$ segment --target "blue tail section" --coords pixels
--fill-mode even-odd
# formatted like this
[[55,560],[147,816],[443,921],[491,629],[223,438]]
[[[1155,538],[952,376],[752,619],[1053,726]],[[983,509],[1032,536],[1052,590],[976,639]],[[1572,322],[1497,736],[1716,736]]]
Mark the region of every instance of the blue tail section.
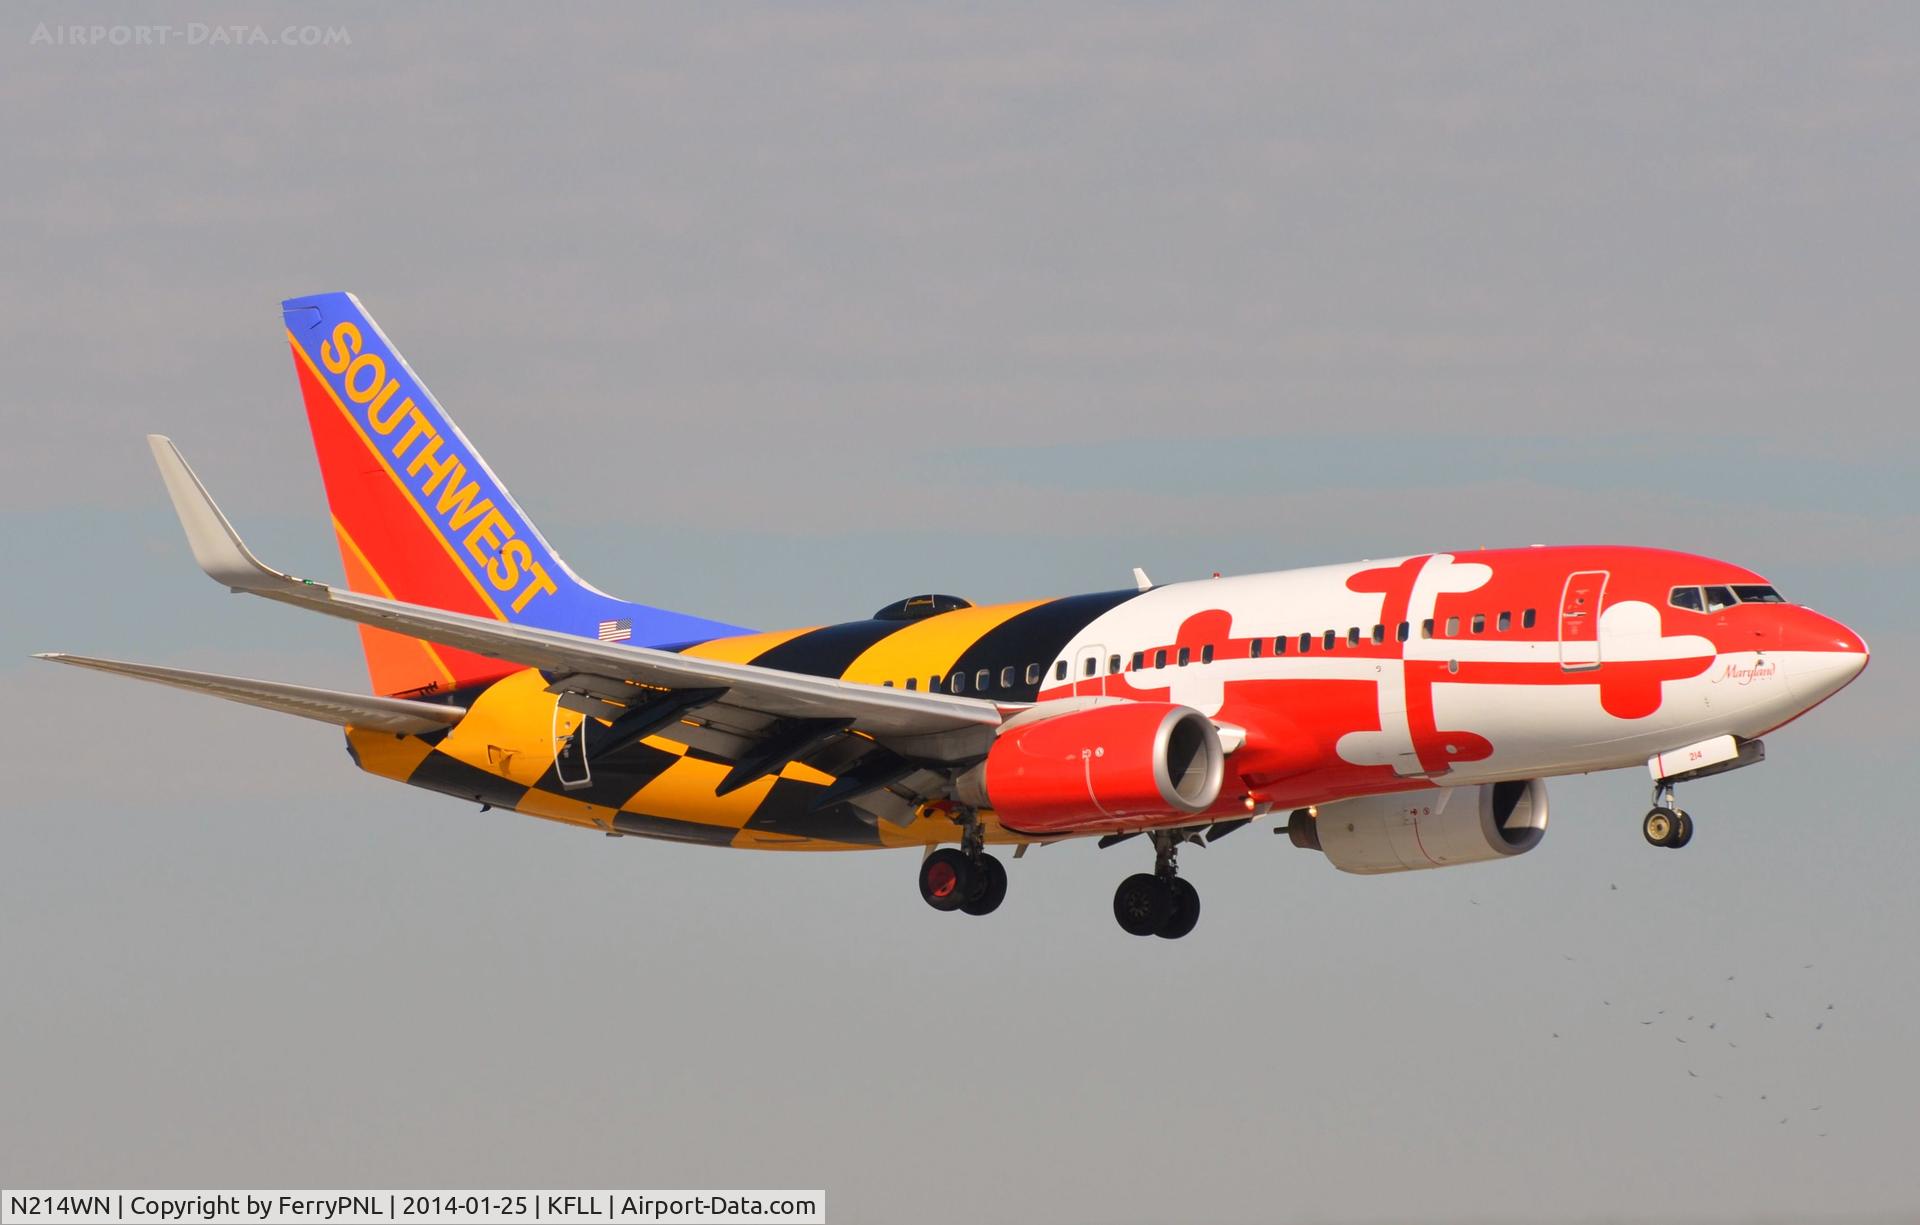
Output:
[[746,632],[735,626],[613,598],[580,579],[556,554],[476,450],[353,295],[330,293],[286,300],[282,309],[350,582],[355,589],[584,637],[646,645],[678,644]]

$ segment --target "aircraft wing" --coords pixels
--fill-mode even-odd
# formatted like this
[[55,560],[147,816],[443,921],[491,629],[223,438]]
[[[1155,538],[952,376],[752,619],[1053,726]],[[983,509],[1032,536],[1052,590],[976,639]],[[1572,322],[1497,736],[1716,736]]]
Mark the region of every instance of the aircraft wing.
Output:
[[39,653],[36,658],[133,677],[337,725],[405,734],[420,734],[441,730],[459,722],[466,712],[464,706],[355,694],[305,686],[67,654]]
[[[835,721],[923,760],[956,761],[980,756],[1007,712],[992,701],[929,692],[907,691],[742,664],[695,658],[669,651],[607,642],[341,590],[315,581],[293,577],[266,566],[250,552],[170,439],[151,434],[149,441],[197,562],[209,576],[227,587],[335,617],[558,674],[557,691],[585,702],[609,695],[609,685],[708,693],[703,701],[737,709],[747,720],[737,729],[750,741],[773,720]],[[577,677],[581,683],[568,690],[566,678]]]

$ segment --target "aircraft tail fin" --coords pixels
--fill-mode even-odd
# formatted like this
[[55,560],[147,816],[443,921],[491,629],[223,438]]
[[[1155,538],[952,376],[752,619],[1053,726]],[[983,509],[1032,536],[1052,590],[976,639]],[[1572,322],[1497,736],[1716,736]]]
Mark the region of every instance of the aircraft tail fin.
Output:
[[[660,646],[743,632],[735,626],[616,599],[587,584],[554,552],[491,469],[353,295],[335,292],[289,299],[281,307],[350,590],[600,640]],[[361,630],[374,690],[388,694],[458,688],[491,680],[514,670],[513,666],[373,628]]]

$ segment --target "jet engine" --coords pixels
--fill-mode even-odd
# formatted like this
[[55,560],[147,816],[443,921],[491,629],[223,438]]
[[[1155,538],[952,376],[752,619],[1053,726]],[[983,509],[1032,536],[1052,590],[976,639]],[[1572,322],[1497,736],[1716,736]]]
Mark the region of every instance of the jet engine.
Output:
[[1030,834],[1132,828],[1205,811],[1218,799],[1224,775],[1224,754],[1217,730],[1209,719],[1190,707],[1166,703],[1120,702],[1075,709],[1048,716],[1042,706],[1007,726],[996,739],[985,760],[957,779],[956,793],[964,802],[993,809],[1006,826]]
[[1422,869],[1493,860],[1525,853],[1539,844],[1548,824],[1548,799],[1544,781],[1535,779],[1354,798],[1295,812],[1287,828],[1294,845],[1322,851],[1336,868],[1350,873],[1373,874]]

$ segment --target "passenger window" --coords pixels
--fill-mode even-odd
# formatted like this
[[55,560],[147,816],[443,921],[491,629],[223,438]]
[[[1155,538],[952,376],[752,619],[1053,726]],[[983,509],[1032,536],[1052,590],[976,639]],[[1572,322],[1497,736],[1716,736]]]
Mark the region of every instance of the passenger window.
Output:
[[1033,662],[1026,666],[1025,681],[1027,685],[1036,685],[1040,682],[1042,673],[1041,665]]
[[1680,609],[1698,612],[1705,611],[1700,588],[1693,586],[1673,588],[1670,594],[1670,605]]
[[1262,655],[1264,640],[1256,638],[1252,640],[1249,645],[1249,657],[1255,659],[1259,659]]
[[1530,629],[1534,627],[1536,623],[1536,611],[1530,608],[1523,611],[1522,624],[1523,628]]
[[1332,651],[1335,647],[1337,639],[1337,634],[1335,630],[1330,629],[1324,632],[1324,646],[1327,651]]
[[1186,666],[1190,663],[1191,655],[1190,648],[1186,647],[1179,647],[1177,654],[1177,664],[1182,667]]
[[1299,638],[1299,647],[1300,653],[1305,654],[1311,651],[1313,640],[1313,635],[1303,632]]
[[929,678],[927,689],[928,692],[935,692],[940,686],[940,678],[936,675]]
[[1215,649],[1212,644],[1207,644],[1203,646],[1201,654],[1201,662],[1204,664],[1209,664],[1214,661]]
[[1737,601],[1731,589],[1725,586],[1709,586],[1704,588],[1706,611],[1711,612],[1719,611],[1735,604]]
[[891,688],[894,687],[894,682],[890,679],[882,681],[882,686]]
[[1486,619],[1485,614],[1476,614],[1472,616],[1471,627],[1471,632],[1475,635],[1479,635],[1485,633],[1486,623]]
[[1055,681],[1062,681],[1067,678],[1068,664],[1066,660],[1062,659],[1057,662],[1055,669]]
[[1503,611],[1498,615],[1497,628],[1498,632],[1503,633],[1507,632],[1511,629],[1512,617],[1510,611]]
[[1132,670],[1137,671],[1142,670],[1144,666],[1144,652],[1135,652],[1132,658]]
[[1385,628],[1382,624],[1377,624],[1373,627],[1372,634],[1372,642],[1376,644],[1380,644],[1384,642],[1385,636]]
[[966,682],[964,673],[957,671],[950,675],[949,687],[951,692],[957,695],[965,692]]
[[1431,618],[1423,620],[1421,630],[1421,637],[1424,639],[1430,639],[1434,638],[1435,621]]
[[918,687],[917,682],[917,677],[908,677],[905,682],[905,689],[912,691],[917,691]]
[[1774,587],[1764,585],[1735,585],[1734,591],[1741,603],[1786,603]]
[[1096,673],[1098,662],[1096,657],[1089,656],[1085,661],[1083,667],[1083,676],[1088,677],[1093,677]]
[[1350,646],[1355,646],[1359,645],[1361,638],[1361,630],[1357,627],[1350,627],[1347,636],[1347,641]]
[[1458,636],[1460,628],[1460,618],[1457,616],[1450,616],[1447,620],[1445,630],[1445,635],[1450,638]]
[[1274,653],[1276,656],[1285,655],[1287,651],[1289,639],[1285,637],[1277,637],[1274,641]]
[[1404,643],[1409,640],[1411,627],[1409,622],[1403,621],[1397,625],[1396,638],[1398,642]]
[[1108,666],[1108,670],[1109,674],[1118,674],[1121,670],[1122,659],[1120,655],[1114,654],[1109,657]]
[[1154,662],[1155,669],[1161,669],[1165,667],[1167,662],[1167,652],[1163,649],[1155,651]]

